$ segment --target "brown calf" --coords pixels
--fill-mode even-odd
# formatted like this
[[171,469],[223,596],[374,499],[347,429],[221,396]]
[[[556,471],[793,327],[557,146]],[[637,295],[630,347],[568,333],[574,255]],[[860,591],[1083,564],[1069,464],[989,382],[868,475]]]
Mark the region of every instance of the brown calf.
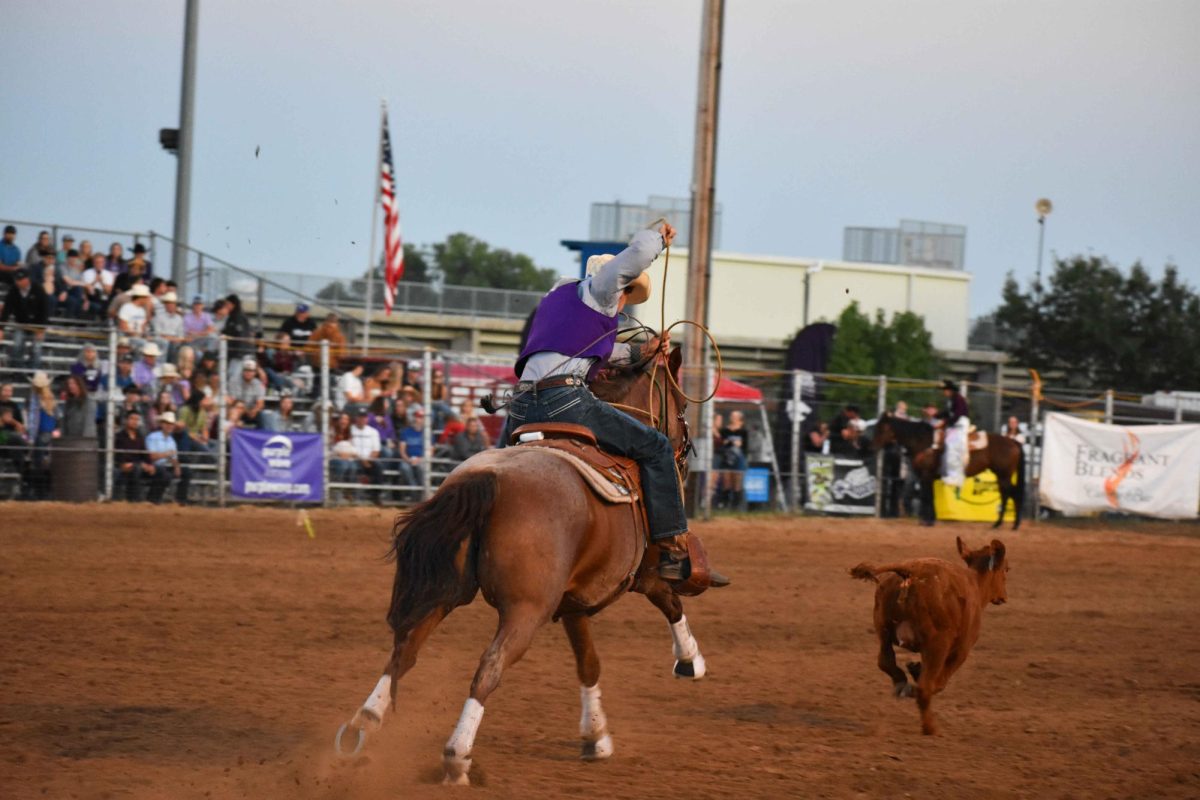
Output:
[[966,567],[930,557],[881,566],[860,564],[849,571],[852,577],[877,583],[874,611],[874,623],[880,645],[878,666],[893,679],[895,697],[911,697],[915,692],[896,662],[894,644],[921,655],[921,661],[907,664],[916,684],[915,693],[921,716],[923,734],[935,734],[936,728],[930,706],[932,696],[942,690],[950,677],[963,663],[979,635],[982,611],[988,603],[1001,604],[1007,601],[1005,547],[998,539],[976,551],[970,551],[958,537],[957,547]]

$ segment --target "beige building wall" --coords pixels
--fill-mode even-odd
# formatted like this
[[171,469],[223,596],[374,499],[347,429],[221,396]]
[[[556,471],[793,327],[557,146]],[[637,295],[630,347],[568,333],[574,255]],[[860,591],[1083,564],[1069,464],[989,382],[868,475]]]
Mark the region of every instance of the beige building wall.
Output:
[[[881,309],[889,320],[896,312],[911,311],[923,316],[937,348],[945,350],[967,349],[969,288],[971,276],[964,272],[917,267],[744,255],[716,252],[713,258],[709,316],[712,333],[721,341],[780,343],[789,340],[804,324],[805,272],[815,270],[810,277],[809,322],[833,321],[854,300],[872,318]],[[653,287],[652,299],[633,311],[644,324],[660,328],[663,271],[667,268],[666,323],[684,318],[688,260],[686,249],[672,248],[669,263],[661,256],[649,270]]]

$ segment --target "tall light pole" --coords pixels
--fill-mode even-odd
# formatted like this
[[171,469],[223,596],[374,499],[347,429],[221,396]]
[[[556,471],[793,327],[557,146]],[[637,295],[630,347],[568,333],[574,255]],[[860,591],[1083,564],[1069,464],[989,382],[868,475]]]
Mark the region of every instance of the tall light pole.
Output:
[[1053,210],[1052,202],[1046,198],[1039,198],[1034,206],[1038,215],[1039,237],[1035,292],[1036,304],[1040,310],[1042,294],[1042,271],[1045,225],[1045,219]]
[[[687,318],[708,325],[709,280],[711,273],[712,215],[714,205],[716,148],[724,13],[724,0],[705,0],[702,21],[692,187],[688,273],[687,280]],[[685,375],[684,389],[690,396],[700,397],[707,393],[707,387],[703,386],[706,340],[698,330],[688,330],[684,362],[688,369]]]
[[187,248],[189,231],[191,163],[193,148],[193,129],[196,44],[199,0],[186,0],[180,115],[177,142],[177,171],[171,276],[183,293],[187,291]]

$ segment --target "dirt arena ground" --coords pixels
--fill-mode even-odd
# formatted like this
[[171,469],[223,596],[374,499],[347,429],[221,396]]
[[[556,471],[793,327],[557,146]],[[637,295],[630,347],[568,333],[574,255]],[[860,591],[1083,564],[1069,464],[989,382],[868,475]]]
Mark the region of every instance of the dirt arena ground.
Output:
[[452,615],[432,637],[399,693],[398,711],[356,760],[332,757],[332,734],[371,690],[391,643],[384,619],[391,572],[382,559],[392,514],[368,509],[315,511],[316,539],[299,529],[294,511],[0,505],[0,798],[219,798],[598,797],[938,797],[1139,798],[1200,796],[1200,627],[1196,622],[1200,567],[1200,525],[1038,526],[1004,537],[1010,552],[1009,605],[986,610],[981,641],[935,705],[943,735],[922,738],[914,702],[892,700],[888,680],[876,667],[871,625],[872,588],[845,576],[853,563],[929,555],[952,558],[955,533],[977,546],[991,536],[985,527],[823,519],[730,519],[699,525],[716,563],[736,579],[734,587],[689,602],[687,611],[711,669],[699,684],[672,680],[669,632],[659,613],[633,595],[596,618],[604,697],[617,754],[605,764],[577,761],[578,689],[562,629],[548,626],[490,701],[476,747],[472,790],[439,787],[441,749],[457,718],[479,655],[491,637],[495,613],[481,601]]

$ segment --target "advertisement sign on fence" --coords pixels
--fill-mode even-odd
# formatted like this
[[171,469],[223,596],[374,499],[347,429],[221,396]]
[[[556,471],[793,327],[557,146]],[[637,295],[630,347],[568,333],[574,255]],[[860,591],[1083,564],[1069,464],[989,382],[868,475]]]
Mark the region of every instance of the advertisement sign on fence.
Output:
[[821,512],[859,514],[874,514],[876,483],[872,467],[862,460],[819,455],[807,455],[806,460],[808,495],[807,509]]
[[761,467],[750,467],[743,474],[743,489],[746,501],[752,503],[765,503],[770,501],[770,469]]
[[231,489],[233,496],[244,499],[307,502],[321,502],[323,498],[323,468],[321,435],[314,433],[280,433],[239,428],[232,430],[231,459]]
[[[998,480],[995,474],[989,469],[975,476],[967,477],[959,491],[939,480],[934,482],[934,506],[938,519],[950,521],[970,521],[995,522],[999,510],[1000,496]],[[1015,519],[1015,503],[1010,502],[1006,510],[1005,519],[1011,521]]]
[[1200,507],[1200,425],[1192,424],[1130,426],[1110,425],[1082,420],[1061,413],[1050,413],[1046,419],[1039,495],[1042,505],[1070,514],[1106,511],[1120,511],[1170,519],[1196,518]]

